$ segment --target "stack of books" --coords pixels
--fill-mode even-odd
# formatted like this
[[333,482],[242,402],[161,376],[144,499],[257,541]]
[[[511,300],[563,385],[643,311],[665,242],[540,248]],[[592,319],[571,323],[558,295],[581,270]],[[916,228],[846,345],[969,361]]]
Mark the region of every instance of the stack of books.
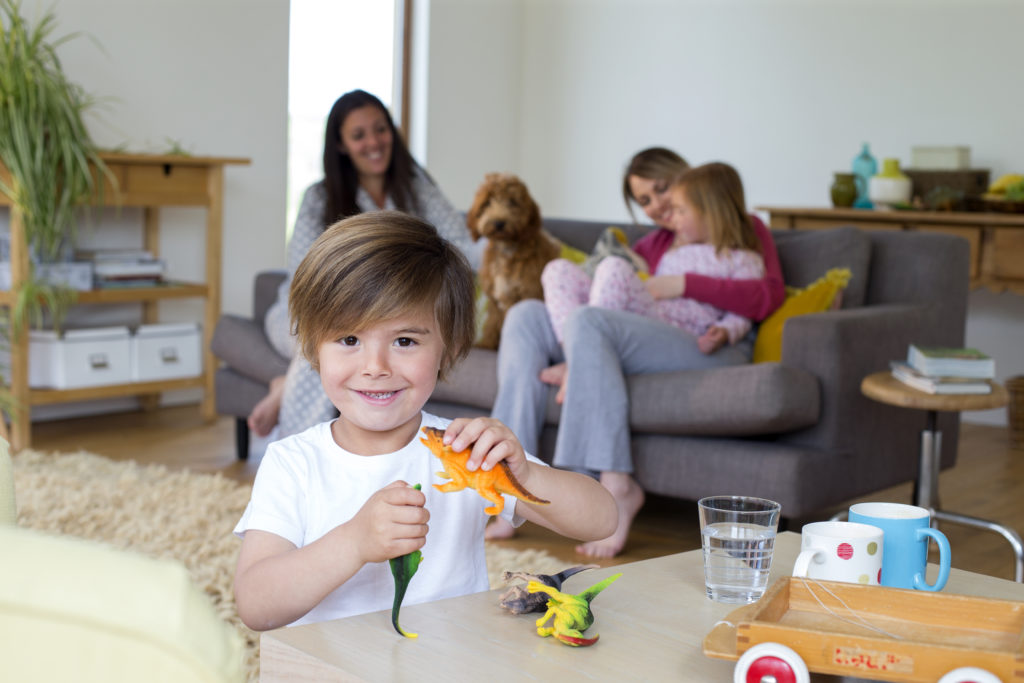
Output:
[[76,260],[91,262],[93,269],[93,283],[95,288],[151,287],[163,284],[166,265],[164,261],[154,258],[152,253],[146,250],[127,249],[76,250]]
[[891,373],[897,379],[911,387],[930,394],[988,394],[993,390],[989,381],[995,377],[995,364],[992,358],[976,349],[962,348],[921,347],[911,344],[906,362],[891,361]]

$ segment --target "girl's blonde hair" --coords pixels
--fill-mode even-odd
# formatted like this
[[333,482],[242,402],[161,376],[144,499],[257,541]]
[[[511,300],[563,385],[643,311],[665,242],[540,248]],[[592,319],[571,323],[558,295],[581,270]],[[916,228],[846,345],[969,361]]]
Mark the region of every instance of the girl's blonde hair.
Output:
[[442,379],[455,363],[467,354],[475,338],[474,304],[475,288],[472,269],[461,252],[441,237],[432,225],[414,216],[396,211],[378,211],[359,214],[335,223],[316,240],[297,269],[290,288],[289,303],[292,330],[298,337],[304,357],[318,370],[318,350],[321,344],[339,333],[357,333],[377,323],[428,307],[433,310],[445,348],[438,377]]
[[636,153],[631,159],[623,175],[623,198],[632,219],[636,223],[636,218],[633,212],[633,203],[637,201],[632,191],[629,181],[630,176],[635,176],[649,180],[657,181],[661,180],[670,183],[690,166],[685,159],[670,149],[662,147],[651,147]]
[[760,243],[746,209],[745,195],[739,174],[732,166],[721,162],[712,162],[686,170],[677,176],[673,183],[673,191],[683,193],[693,208],[704,220],[708,233],[708,242],[719,251],[723,249],[748,249],[760,252]]

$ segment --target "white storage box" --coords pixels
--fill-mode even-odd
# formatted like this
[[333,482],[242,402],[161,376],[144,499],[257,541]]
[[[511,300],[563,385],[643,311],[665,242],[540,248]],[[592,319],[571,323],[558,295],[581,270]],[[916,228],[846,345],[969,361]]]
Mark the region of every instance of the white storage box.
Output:
[[138,328],[132,340],[132,377],[134,381],[151,381],[200,376],[202,369],[200,330],[196,323],[187,324],[165,324],[143,325]]
[[970,147],[966,146],[913,146],[911,152],[911,168],[926,170],[961,170],[970,168]]
[[131,381],[131,345],[128,327],[119,327],[67,330],[62,338],[52,331],[31,331],[29,355],[29,387],[36,388],[73,389],[94,386],[124,383]]

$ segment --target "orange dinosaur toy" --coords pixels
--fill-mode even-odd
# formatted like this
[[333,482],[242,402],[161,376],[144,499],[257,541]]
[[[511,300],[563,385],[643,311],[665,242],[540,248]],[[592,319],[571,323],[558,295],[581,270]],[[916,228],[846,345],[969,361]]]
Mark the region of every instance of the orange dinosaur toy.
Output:
[[444,430],[424,426],[422,430],[426,437],[420,439],[442,462],[445,471],[436,473],[441,477],[451,480],[444,484],[434,484],[434,488],[442,492],[454,492],[468,487],[474,489],[484,498],[495,505],[484,509],[487,515],[497,515],[502,512],[504,505],[502,494],[510,494],[524,501],[535,504],[549,504],[550,501],[541,499],[526,490],[514,476],[506,463],[502,461],[494,468],[488,471],[481,470],[469,471],[465,466],[471,452],[470,447],[458,453],[443,443]]

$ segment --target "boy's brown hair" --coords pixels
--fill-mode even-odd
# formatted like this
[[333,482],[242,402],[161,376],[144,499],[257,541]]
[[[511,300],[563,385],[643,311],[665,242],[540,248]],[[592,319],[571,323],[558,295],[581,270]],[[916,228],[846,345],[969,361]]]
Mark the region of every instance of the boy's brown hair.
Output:
[[743,186],[738,172],[728,164],[720,162],[713,162],[690,168],[678,175],[673,183],[673,191],[681,191],[704,220],[708,230],[708,242],[719,251],[723,249],[749,249],[760,253],[761,246],[747,211]]
[[318,370],[318,348],[335,334],[358,332],[372,325],[424,307],[432,308],[445,347],[439,374],[440,380],[468,352],[475,338],[474,304],[475,288],[473,271],[460,251],[441,237],[432,225],[414,216],[396,211],[378,211],[359,214],[340,221],[329,227],[314,243],[296,271],[290,290],[289,303],[292,330],[298,337],[304,357]]

